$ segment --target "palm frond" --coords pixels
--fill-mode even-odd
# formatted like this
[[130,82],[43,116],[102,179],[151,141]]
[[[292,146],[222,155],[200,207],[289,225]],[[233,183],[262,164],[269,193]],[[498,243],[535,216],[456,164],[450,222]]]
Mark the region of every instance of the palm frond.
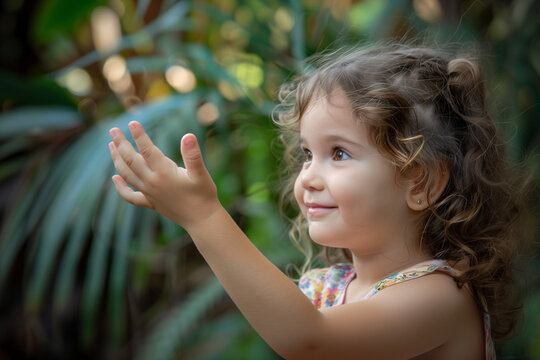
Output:
[[224,291],[220,283],[214,279],[207,284],[192,292],[185,301],[171,310],[166,318],[158,324],[156,328],[148,337],[142,346],[140,352],[135,359],[140,360],[165,360],[174,359],[178,351],[189,336],[191,336],[191,330],[195,328],[198,322],[209,310],[213,305],[223,297]]

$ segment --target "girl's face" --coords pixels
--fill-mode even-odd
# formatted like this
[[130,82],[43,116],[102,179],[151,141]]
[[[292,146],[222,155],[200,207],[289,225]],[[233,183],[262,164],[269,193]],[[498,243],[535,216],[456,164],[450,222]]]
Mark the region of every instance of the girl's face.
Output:
[[308,221],[310,237],[316,242],[322,245],[350,249],[354,252],[366,253],[379,252],[382,248],[395,244],[397,239],[402,239],[406,228],[410,226],[411,212],[406,203],[406,189],[396,183],[396,172],[394,166],[381,156],[369,140],[368,129],[353,114],[350,103],[342,91],[335,91],[331,96],[314,99],[301,119],[300,127],[301,145],[306,157],[304,165],[295,182],[295,196],[302,212]]

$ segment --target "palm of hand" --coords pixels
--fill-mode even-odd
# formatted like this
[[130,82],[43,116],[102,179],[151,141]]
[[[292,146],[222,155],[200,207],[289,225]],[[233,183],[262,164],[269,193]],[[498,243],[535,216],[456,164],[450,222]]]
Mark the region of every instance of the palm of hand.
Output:
[[[164,155],[151,141],[140,124],[136,122],[130,122],[129,127],[140,153],[133,148],[119,129],[115,128],[111,129],[110,133],[113,140],[109,145],[113,162],[118,174],[112,177],[117,191],[122,198],[132,204],[153,209],[186,229],[207,218],[220,207],[216,187],[205,167],[202,158],[195,136],[191,134],[184,135],[181,144],[181,152],[186,168],[178,167],[175,162]],[[128,185],[138,189],[133,190]]]

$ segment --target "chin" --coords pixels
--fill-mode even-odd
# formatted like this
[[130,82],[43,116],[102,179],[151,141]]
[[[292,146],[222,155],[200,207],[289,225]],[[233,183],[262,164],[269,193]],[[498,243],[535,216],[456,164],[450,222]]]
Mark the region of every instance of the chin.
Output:
[[341,248],[345,247],[341,236],[335,232],[327,231],[320,231],[317,229],[312,229],[310,226],[309,233],[310,237],[313,241],[319,245],[324,246],[337,248]]
[[359,237],[358,232],[354,233],[346,233],[335,231],[328,229],[324,230],[310,227],[309,234],[312,241],[319,245],[334,248],[354,250],[355,253],[372,254],[381,250],[381,243],[378,241],[365,236]]

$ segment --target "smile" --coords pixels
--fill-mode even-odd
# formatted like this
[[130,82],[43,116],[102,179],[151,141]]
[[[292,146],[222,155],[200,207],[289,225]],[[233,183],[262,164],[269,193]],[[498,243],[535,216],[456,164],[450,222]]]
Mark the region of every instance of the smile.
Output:
[[338,207],[318,204],[316,203],[305,203],[305,204],[307,208],[307,215],[310,216],[322,216],[327,214],[336,209]]

